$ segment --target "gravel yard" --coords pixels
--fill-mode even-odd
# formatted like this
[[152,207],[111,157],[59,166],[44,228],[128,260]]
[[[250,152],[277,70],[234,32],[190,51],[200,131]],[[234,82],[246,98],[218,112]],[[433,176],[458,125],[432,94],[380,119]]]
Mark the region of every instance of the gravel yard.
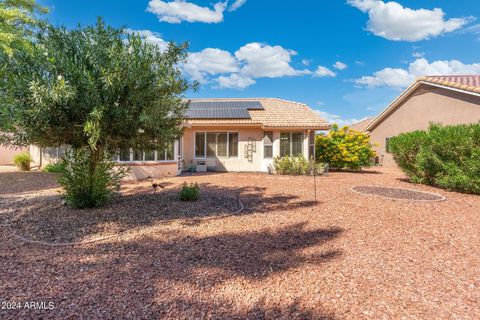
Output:
[[[106,208],[95,210],[72,210],[62,205],[54,174],[6,172],[0,173],[0,224],[9,226],[0,226],[0,301],[5,308],[20,301],[21,307],[15,310],[0,309],[0,319],[46,318],[69,319],[118,318],[213,319],[394,319],[479,319],[480,313],[480,197],[452,192],[408,183],[402,174],[394,170],[379,169],[361,173],[332,172],[329,177],[317,177],[317,204],[314,200],[312,177],[289,177],[242,173],[207,174],[159,180],[166,188],[154,195],[149,182],[127,183],[122,187],[122,195]],[[446,197],[446,201],[420,201],[398,200],[360,194],[351,190],[357,186],[380,186],[438,193]],[[195,203],[182,203],[175,197],[183,182],[199,182],[203,198]],[[56,243],[86,241],[119,234],[104,240],[82,245],[54,247],[24,242],[13,236],[12,232],[30,239]],[[53,310],[36,310],[25,308],[24,303],[32,302],[53,302]],[[244,208],[239,213],[239,198]]]

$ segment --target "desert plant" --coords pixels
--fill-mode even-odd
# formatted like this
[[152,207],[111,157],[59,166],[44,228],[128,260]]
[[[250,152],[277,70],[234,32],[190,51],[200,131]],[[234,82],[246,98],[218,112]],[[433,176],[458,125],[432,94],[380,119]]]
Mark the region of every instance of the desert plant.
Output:
[[198,184],[199,183],[192,183],[188,184],[185,182],[180,192],[179,196],[180,200],[185,201],[195,201],[199,199],[200,195],[200,188]]
[[310,174],[310,164],[308,160],[303,156],[293,157],[288,156],[282,157],[274,157],[273,162],[274,168],[276,173],[284,175],[305,175]]
[[390,150],[396,162],[414,183],[421,183],[434,185],[448,189],[463,192],[480,194],[480,124],[445,126],[432,124],[427,131],[418,131],[401,134],[396,137],[391,138],[389,142]]
[[91,208],[103,206],[108,202],[119,188],[122,177],[125,175],[127,170],[123,167],[119,167],[111,160],[112,156],[108,152],[98,153],[98,159],[95,159],[95,164],[92,163],[91,151],[88,147],[83,149],[68,151],[60,161],[60,165],[64,168],[62,174],[59,179],[59,182],[65,190],[64,198],[69,205],[76,208]]
[[63,173],[65,169],[65,163],[60,161],[56,162],[47,164],[42,170],[45,172],[56,173]]
[[333,168],[343,169],[344,168],[356,170],[370,166],[376,154],[370,141],[369,135],[350,129],[347,127],[339,128],[335,123],[328,134],[324,135],[317,135],[315,141],[316,155],[316,159],[318,162],[327,163]]
[[32,159],[29,153],[25,152],[24,152],[14,156],[14,164],[20,169],[24,171],[30,171],[30,165],[32,161]]

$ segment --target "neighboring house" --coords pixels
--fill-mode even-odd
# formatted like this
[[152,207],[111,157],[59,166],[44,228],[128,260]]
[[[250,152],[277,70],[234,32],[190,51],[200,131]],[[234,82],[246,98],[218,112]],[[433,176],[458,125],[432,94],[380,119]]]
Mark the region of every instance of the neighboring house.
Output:
[[13,160],[15,156],[16,155],[23,152],[27,151],[27,149],[25,148],[16,148],[12,146],[10,146],[0,145],[0,165],[12,165],[14,164]]
[[350,125],[349,128],[353,130],[360,131],[358,132],[363,132],[366,127],[373,121],[374,117],[370,117],[363,120]]
[[392,156],[387,152],[389,139],[401,133],[427,129],[430,123],[439,123],[445,125],[449,125],[475,123],[480,121],[480,75],[466,75],[464,76],[433,76],[420,78],[407,89],[397,98],[381,113],[366,126],[363,131],[370,134],[372,143],[376,144],[376,150],[381,163],[385,166],[395,166]]
[[[315,130],[329,130],[330,125],[314,111],[304,104],[273,98],[255,98],[243,99],[229,98],[227,99],[191,99],[184,124],[184,132],[182,138],[172,143],[166,150],[148,151],[129,149],[119,151],[116,160],[132,167],[128,174],[135,179],[143,179],[149,176],[156,177],[177,175],[182,171],[192,169],[214,171],[239,171],[266,172],[271,169],[274,156],[303,155],[308,158],[313,155]],[[62,152],[60,148],[51,148],[41,151],[31,146],[31,152],[36,164],[45,164],[54,160]]]

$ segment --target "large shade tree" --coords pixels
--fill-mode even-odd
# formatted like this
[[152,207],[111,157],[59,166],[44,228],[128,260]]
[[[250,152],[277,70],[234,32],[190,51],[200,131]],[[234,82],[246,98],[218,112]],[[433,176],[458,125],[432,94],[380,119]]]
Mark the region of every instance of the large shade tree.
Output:
[[[81,27],[71,30],[50,26],[39,32],[33,45],[33,54],[18,52],[2,70],[9,80],[5,89],[9,99],[1,99],[0,120],[4,124],[0,139],[18,145],[34,144],[43,147],[67,145],[77,153],[82,152],[81,159],[88,162],[86,177],[89,181],[84,192],[88,193],[95,183],[97,168],[102,168],[101,162],[106,160],[105,154],[121,148],[136,146],[146,149],[161,149],[181,134],[181,125],[187,105],[182,98],[185,91],[193,86],[183,78],[178,66],[186,56],[186,46],[170,43],[165,51],[144,41],[138,34],[125,35],[123,28],[118,29],[107,26],[100,19],[95,26]],[[81,206],[95,206],[95,203]]]

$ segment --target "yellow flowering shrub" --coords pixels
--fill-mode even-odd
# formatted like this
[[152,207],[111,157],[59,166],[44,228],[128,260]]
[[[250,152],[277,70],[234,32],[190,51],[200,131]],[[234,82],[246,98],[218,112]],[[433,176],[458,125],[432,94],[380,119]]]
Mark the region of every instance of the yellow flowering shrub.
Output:
[[373,158],[375,158],[376,154],[370,141],[370,135],[350,129],[346,126],[340,129],[335,123],[328,134],[317,136],[315,140],[316,155],[316,159],[318,162],[327,163],[334,168],[338,168],[359,169],[370,166]]

